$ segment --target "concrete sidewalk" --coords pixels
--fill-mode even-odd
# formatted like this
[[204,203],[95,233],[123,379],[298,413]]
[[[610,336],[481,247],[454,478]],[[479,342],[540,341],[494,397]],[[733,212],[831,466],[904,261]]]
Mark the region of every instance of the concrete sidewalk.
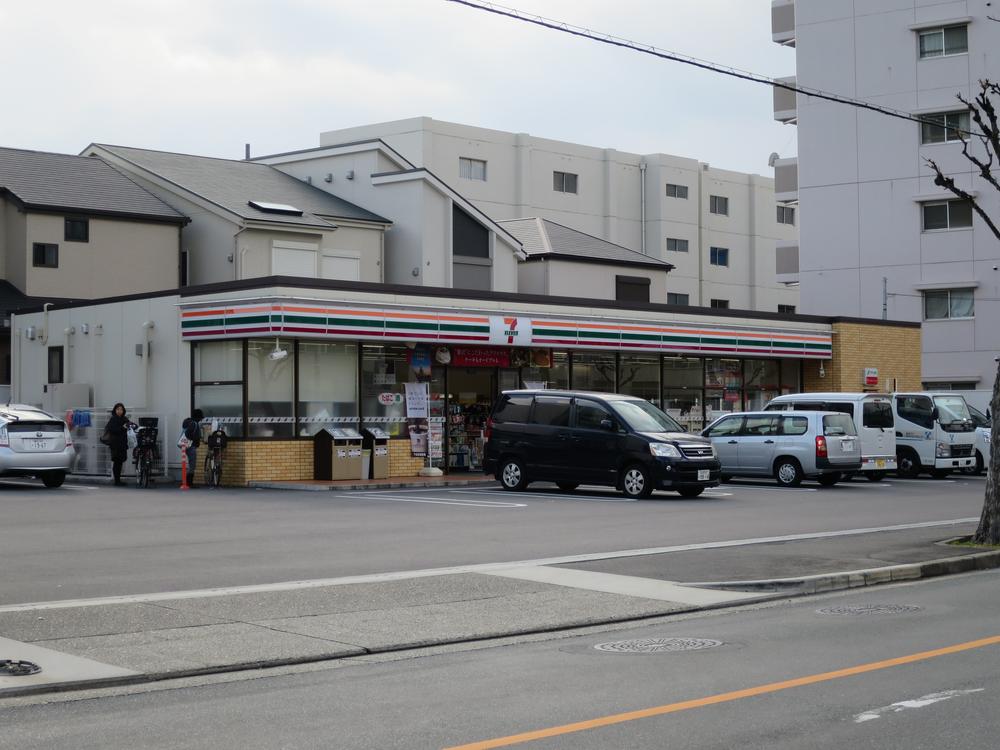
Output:
[[307,582],[102,599],[0,606],[0,659],[33,660],[43,672],[30,676],[0,676],[0,697],[276,666],[636,620],[690,611],[1000,566],[1000,552],[941,545],[942,540],[971,533],[975,524],[952,525],[730,547],[632,555],[559,564],[470,566],[465,569],[424,571],[329,582]]

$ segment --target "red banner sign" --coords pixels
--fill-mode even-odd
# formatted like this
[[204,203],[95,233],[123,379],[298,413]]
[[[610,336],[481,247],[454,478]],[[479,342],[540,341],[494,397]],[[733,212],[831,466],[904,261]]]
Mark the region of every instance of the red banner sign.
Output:
[[510,367],[510,351],[504,348],[494,347],[452,346],[450,350],[451,354],[451,365],[459,367]]

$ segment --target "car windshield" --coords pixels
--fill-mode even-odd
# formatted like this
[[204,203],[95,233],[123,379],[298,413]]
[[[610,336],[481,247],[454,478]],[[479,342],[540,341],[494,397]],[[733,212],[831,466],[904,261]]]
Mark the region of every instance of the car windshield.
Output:
[[991,419],[977,409],[971,406],[968,406],[969,411],[974,421],[978,427],[982,427],[991,428]]
[[673,419],[651,403],[640,400],[618,400],[610,402],[615,412],[634,430],[638,432],[684,432],[685,430]]
[[971,421],[971,417],[964,399],[960,396],[934,396],[934,402],[938,409],[940,424],[947,425]]

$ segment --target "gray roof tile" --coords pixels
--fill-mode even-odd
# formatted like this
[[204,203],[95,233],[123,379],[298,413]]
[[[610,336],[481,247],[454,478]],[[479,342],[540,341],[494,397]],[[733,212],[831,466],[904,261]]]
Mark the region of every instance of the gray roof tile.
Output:
[[130,216],[182,223],[187,218],[99,158],[0,147],[0,189],[9,193],[28,208]]
[[[330,226],[326,218],[383,223],[391,223],[387,219],[291,176],[271,166],[259,163],[102,144],[97,145],[245,219],[310,226]],[[261,211],[249,206],[249,200],[291,205],[303,211],[303,216],[283,215]]]
[[575,259],[584,262],[616,263],[647,266],[668,271],[675,266],[666,262],[565,226],[544,218],[525,218],[497,222],[522,243],[525,253],[531,258],[549,256]]

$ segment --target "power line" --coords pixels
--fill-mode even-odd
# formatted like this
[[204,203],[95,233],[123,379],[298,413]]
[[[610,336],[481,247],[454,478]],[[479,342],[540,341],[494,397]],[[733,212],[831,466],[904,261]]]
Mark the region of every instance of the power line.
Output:
[[[736,78],[766,85],[845,105],[868,110],[884,115],[917,123],[944,127],[944,121],[920,117],[907,112],[828,92],[785,82],[762,75],[682,54],[663,50],[655,47],[537,15],[525,13],[516,9],[481,0],[445,0],[460,5],[609,45],[627,49]],[[957,128],[946,128],[951,132],[957,132],[964,136],[978,136],[970,131]]]

